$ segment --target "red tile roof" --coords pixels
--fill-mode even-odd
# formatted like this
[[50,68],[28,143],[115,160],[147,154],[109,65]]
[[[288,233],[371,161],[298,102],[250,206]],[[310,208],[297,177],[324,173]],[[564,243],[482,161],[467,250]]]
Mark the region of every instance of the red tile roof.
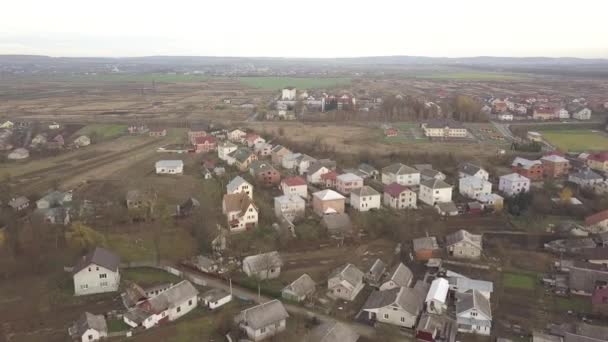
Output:
[[330,171],[330,172],[323,174],[319,177],[323,180],[336,180],[337,175],[336,171]]
[[600,152],[591,154],[587,159],[590,160],[592,160],[600,162],[604,162],[608,161],[608,151],[603,151],[605,152]]
[[384,192],[389,194],[393,197],[397,197],[404,191],[409,190],[408,186],[401,185],[397,183],[393,183],[389,184],[384,187]]
[[594,291],[594,292],[592,296],[592,305],[608,305],[608,288],[599,288]]
[[587,217],[586,216],[585,223],[587,226],[592,225],[594,225],[608,219],[608,210],[605,210],[600,212]]
[[306,181],[301,177],[296,176],[294,177],[290,177],[283,180],[283,182],[289,186],[297,186],[306,185]]
[[195,139],[195,143],[196,145],[203,144],[212,144],[216,143],[216,141],[215,137],[211,136],[203,136],[201,137],[196,137]]

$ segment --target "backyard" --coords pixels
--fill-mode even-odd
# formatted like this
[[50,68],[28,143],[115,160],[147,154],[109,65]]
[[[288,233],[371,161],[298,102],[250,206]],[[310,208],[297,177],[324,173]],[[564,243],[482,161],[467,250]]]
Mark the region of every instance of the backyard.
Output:
[[561,150],[576,152],[594,150],[604,150],[608,149],[608,136],[606,133],[595,130],[583,129],[577,129],[573,130],[542,130],[540,131],[544,139],[551,144]]

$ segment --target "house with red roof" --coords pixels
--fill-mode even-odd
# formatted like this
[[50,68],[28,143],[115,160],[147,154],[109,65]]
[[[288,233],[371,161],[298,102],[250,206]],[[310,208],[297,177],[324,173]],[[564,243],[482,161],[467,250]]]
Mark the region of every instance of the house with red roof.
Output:
[[604,172],[608,172],[608,151],[602,151],[604,152],[599,152],[590,154],[587,158],[587,164],[591,169]]
[[305,199],[306,199],[308,195],[307,188],[307,184],[304,178],[297,176],[289,177],[282,180],[281,184],[281,188],[285,196],[286,195],[297,195]]
[[383,200],[383,204],[387,207],[395,209],[417,208],[417,194],[408,187],[395,182],[385,186],[384,189]]
[[261,136],[255,133],[247,133],[245,137],[245,142],[247,143],[248,147],[253,147],[259,144],[262,144],[266,142]]
[[388,137],[394,137],[398,135],[398,130],[396,128],[392,128],[392,127],[385,130],[385,136]]
[[337,184],[337,171],[333,170],[326,173],[325,173],[320,176],[322,184],[325,188],[335,188]]
[[195,152],[198,153],[205,153],[216,150],[217,146],[217,141],[215,137],[209,135],[207,136],[201,136],[194,138],[194,142]]
[[585,223],[587,231],[594,233],[598,233],[608,231],[608,209],[607,209],[587,217],[586,216]]

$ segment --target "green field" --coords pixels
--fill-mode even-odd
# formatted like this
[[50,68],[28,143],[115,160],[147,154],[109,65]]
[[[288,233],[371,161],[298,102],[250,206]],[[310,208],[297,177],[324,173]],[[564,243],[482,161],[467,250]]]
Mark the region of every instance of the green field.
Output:
[[131,82],[146,83],[152,83],[153,81],[159,83],[177,83],[202,82],[207,81],[209,77],[204,75],[182,74],[148,73],[135,74],[133,73],[112,73],[110,74],[80,74],[66,75],[62,74],[52,75],[36,75],[36,79],[41,81],[62,82],[112,82],[127,83]]
[[573,297],[567,298],[556,298],[556,308],[560,311],[567,311],[571,310],[580,313],[588,313],[592,311],[590,298],[586,297]]
[[559,149],[565,151],[577,151],[604,150],[608,150],[608,135],[605,133],[593,130],[585,129],[575,129],[573,130],[541,130],[540,132],[545,140]]
[[527,79],[528,77],[523,74],[502,73],[486,72],[450,72],[440,71],[434,72],[417,72],[407,73],[403,75],[406,78],[415,78],[439,80],[485,81],[513,81]]
[[120,135],[126,133],[127,129],[127,125],[114,125],[96,124],[92,124],[84,127],[77,131],[73,136],[78,136],[85,135],[89,136],[93,135],[97,137],[97,139],[102,140],[110,139]]
[[317,78],[295,77],[242,77],[238,80],[244,84],[251,87],[269,89],[276,89],[276,90],[291,86],[300,89],[323,88],[329,88],[344,85],[349,85],[352,79],[348,78]]
[[177,277],[164,271],[152,268],[128,268],[123,271],[121,270],[122,275],[124,280],[132,281],[142,286],[149,286],[156,285],[162,283],[176,283],[181,280]]
[[509,288],[528,290],[534,290],[536,281],[533,277],[527,275],[515,273],[503,273],[503,283],[504,287]]

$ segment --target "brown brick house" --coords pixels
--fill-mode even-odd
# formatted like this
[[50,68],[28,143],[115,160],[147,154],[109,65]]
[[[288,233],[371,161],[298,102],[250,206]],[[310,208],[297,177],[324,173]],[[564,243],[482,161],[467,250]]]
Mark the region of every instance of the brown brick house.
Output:
[[557,178],[567,176],[569,172],[570,168],[570,162],[565,158],[561,156],[555,154],[551,154],[543,157],[541,159],[544,171],[544,176],[551,178]]

